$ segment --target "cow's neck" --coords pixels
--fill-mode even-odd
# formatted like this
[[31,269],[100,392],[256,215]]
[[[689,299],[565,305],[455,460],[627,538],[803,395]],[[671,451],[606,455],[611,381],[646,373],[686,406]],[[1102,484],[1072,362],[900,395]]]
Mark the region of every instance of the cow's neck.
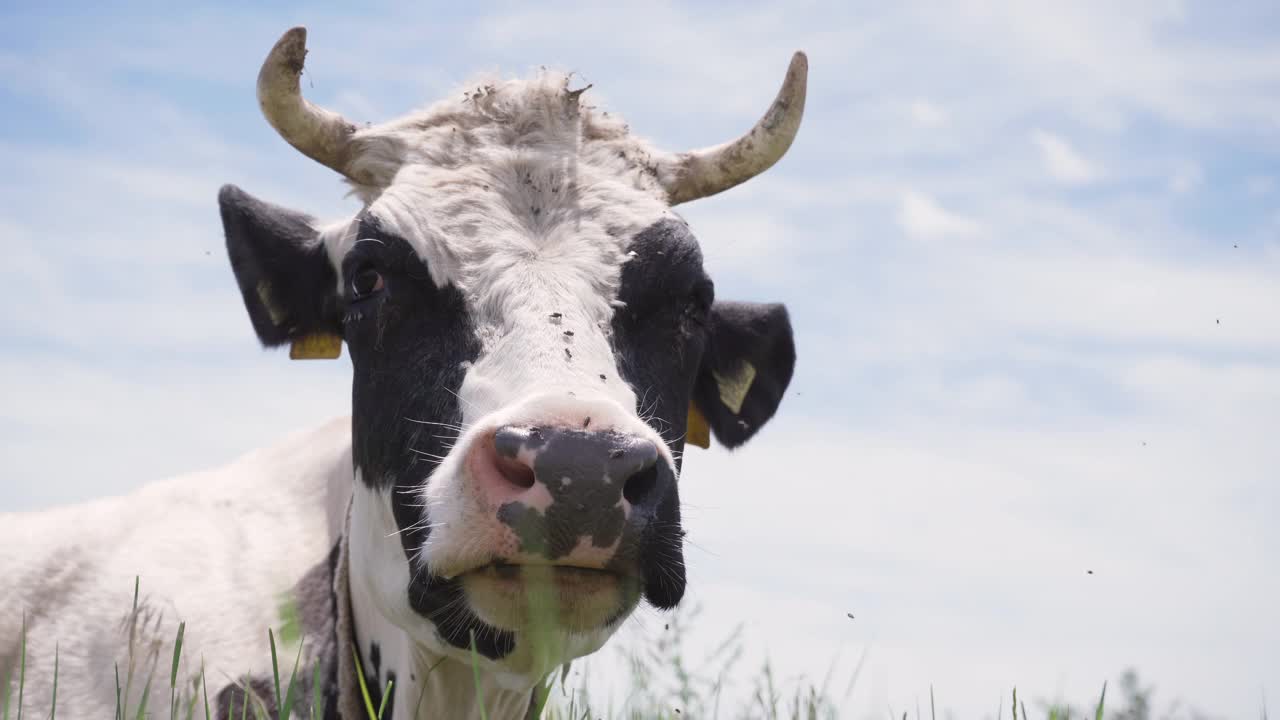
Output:
[[346,538],[344,534],[335,584],[338,618],[335,629],[339,639],[352,638],[346,642],[338,642],[339,707],[343,717],[365,718],[364,700],[356,680],[352,640],[361,660],[362,670],[376,713],[389,678],[394,680],[382,719],[406,720],[440,717],[478,718],[480,702],[484,705],[486,716],[494,720],[527,718],[533,697],[531,691],[513,691],[499,686],[491,674],[482,672],[476,677],[471,666],[452,657],[442,655],[415,641],[388,620],[369,593],[358,583],[350,583]]

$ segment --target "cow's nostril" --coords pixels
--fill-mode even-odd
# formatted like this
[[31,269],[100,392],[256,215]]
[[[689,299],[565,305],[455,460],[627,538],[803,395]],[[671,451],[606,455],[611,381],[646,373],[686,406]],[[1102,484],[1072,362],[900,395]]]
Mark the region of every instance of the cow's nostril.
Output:
[[498,456],[496,460],[496,466],[503,477],[514,486],[524,489],[531,488],[536,480],[534,470],[526,465],[517,458],[513,458]]
[[623,497],[633,506],[643,505],[651,496],[658,481],[657,463],[659,459],[658,448],[654,443],[636,438],[630,438],[610,452],[610,474],[614,477],[626,476],[623,488]]
[[505,481],[516,488],[525,489],[533,487],[535,480],[535,471],[527,462],[527,458],[522,457],[521,450],[531,444],[540,444],[542,440],[539,428],[529,429],[510,427],[503,427],[494,432],[491,456],[493,466]]
[[628,477],[623,489],[624,498],[633,506],[643,505],[650,497],[657,484],[658,472],[656,463],[651,463],[642,469]]

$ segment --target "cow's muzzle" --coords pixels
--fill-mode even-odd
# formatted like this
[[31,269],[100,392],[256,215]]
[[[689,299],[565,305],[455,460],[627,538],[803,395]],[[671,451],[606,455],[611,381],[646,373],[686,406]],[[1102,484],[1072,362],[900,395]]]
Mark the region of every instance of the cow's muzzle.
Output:
[[485,619],[501,627],[525,624],[540,605],[555,609],[556,625],[584,630],[608,624],[626,614],[653,580],[651,572],[683,576],[683,567],[656,569],[680,542],[679,537],[656,539],[663,532],[656,528],[659,504],[675,495],[675,474],[670,462],[651,439],[610,430],[600,431],[543,426],[503,426],[478,439],[468,453],[467,468],[485,516],[482,523],[498,529],[491,537],[491,563],[464,573],[463,581],[473,605]]

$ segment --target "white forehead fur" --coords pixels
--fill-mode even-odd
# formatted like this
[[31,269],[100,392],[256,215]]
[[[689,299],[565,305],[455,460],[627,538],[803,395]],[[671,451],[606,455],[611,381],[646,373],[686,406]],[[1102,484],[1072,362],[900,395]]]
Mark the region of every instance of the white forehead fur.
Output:
[[[356,133],[357,176],[387,178],[385,186],[353,184],[354,191],[384,228],[411,243],[427,263],[437,285],[454,284],[465,293],[483,335],[487,325],[499,325],[543,285],[570,293],[593,321],[609,318],[628,239],[671,212],[658,180],[655,159],[661,155],[633,134],[621,119],[581,104],[566,74],[544,71],[527,80],[479,79],[425,110]],[[338,261],[358,238],[356,222],[349,222],[324,233],[332,257]]]

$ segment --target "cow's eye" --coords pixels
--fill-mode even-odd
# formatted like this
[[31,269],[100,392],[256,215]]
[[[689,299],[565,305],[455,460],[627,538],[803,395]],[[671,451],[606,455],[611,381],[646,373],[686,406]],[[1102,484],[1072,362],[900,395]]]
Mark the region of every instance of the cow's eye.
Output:
[[370,267],[366,267],[357,271],[352,278],[350,285],[353,298],[358,300],[366,298],[384,288],[384,281],[382,275],[376,270]]

